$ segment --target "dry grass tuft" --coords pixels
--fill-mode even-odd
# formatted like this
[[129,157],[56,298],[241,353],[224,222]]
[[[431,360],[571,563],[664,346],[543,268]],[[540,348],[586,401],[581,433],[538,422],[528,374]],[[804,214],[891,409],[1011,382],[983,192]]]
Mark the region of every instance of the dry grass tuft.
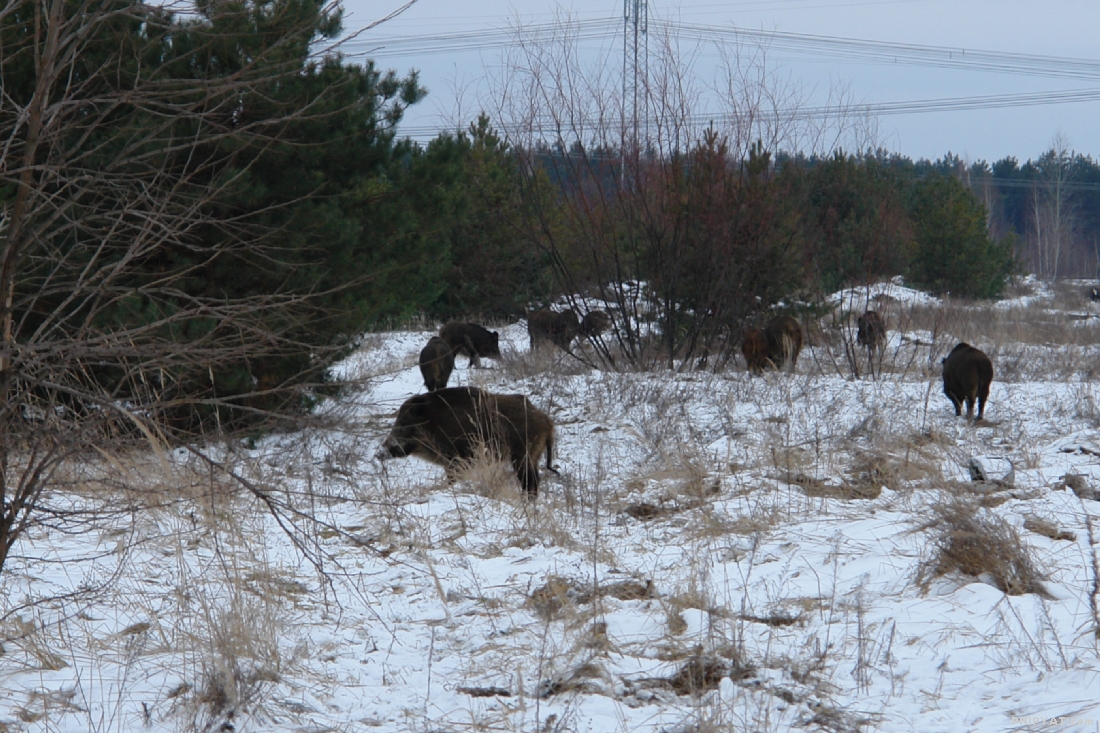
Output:
[[1100,494],[1089,483],[1086,476],[1079,474],[1065,474],[1061,482],[1053,488],[1056,490],[1061,490],[1070,489],[1079,499],[1097,499]]
[[788,483],[799,486],[807,496],[817,498],[832,498],[845,500],[874,499],[881,495],[882,482],[870,481],[849,483],[833,484],[799,473],[792,475],[788,475],[784,480]]
[[778,611],[764,616],[759,616],[748,614],[739,614],[737,618],[754,623],[761,623],[773,627],[782,627],[796,625],[801,619],[802,615],[792,615]]
[[931,446],[948,447],[954,445],[954,441],[948,436],[942,432],[933,428],[928,429],[914,433],[910,438],[910,444],[916,448],[921,448]]
[[934,532],[932,557],[920,565],[917,582],[926,593],[930,580],[955,572],[978,578],[985,578],[1007,595],[1020,595],[1032,592],[1048,598],[1040,583],[1046,579],[1039,571],[1015,529],[994,514],[983,513],[972,503],[958,499],[933,506],[934,518],[918,529]]
[[624,601],[652,599],[658,595],[652,581],[627,580],[597,585],[584,584],[559,576],[550,576],[544,585],[533,591],[528,598],[527,603],[542,619],[549,620],[559,616],[563,610],[580,605],[588,604],[599,598],[610,597]]
[[712,463],[690,446],[675,444],[672,448],[659,452],[656,467],[629,479],[624,485],[625,491],[631,494],[641,493],[645,495],[621,506],[618,511],[634,519],[645,522],[664,518],[687,511],[706,507],[711,500],[721,493],[721,480],[711,472]]
[[453,473],[460,485],[465,485],[477,495],[500,501],[515,500],[519,498],[522,491],[511,463],[501,460],[490,451],[487,446],[479,446],[476,451],[476,456],[473,460],[466,462]]
[[651,599],[656,597],[657,593],[651,580],[643,582],[632,580],[627,580],[601,585],[598,590],[602,595],[609,596],[624,601]]
[[681,512],[684,508],[676,505],[658,504],[643,501],[629,504],[623,509],[623,513],[633,518],[643,522],[672,515]]
[[539,686],[538,694],[539,698],[547,698],[569,692],[577,692],[595,694],[601,692],[601,685],[597,682],[607,680],[608,674],[599,664],[589,661],[578,665],[564,674],[542,681]]
[[723,655],[703,653],[702,648],[697,648],[689,659],[671,676],[664,681],[676,694],[698,696],[708,691],[717,689],[722,679],[727,678],[736,681],[747,679],[755,675],[755,669],[751,664],[745,663],[733,649],[725,649]]
[[1025,518],[1024,525],[1025,529],[1032,532],[1049,538],[1056,541],[1076,541],[1076,535],[1071,532],[1059,529],[1056,524],[1049,520],[1044,518],[1032,515]]
[[573,376],[587,374],[593,370],[595,364],[579,349],[573,354],[566,353],[555,346],[549,346],[534,351],[512,352],[505,353],[499,361],[501,367],[497,370],[513,382],[517,382],[550,374],[557,376]]
[[863,456],[851,467],[847,484],[854,490],[862,494],[873,494],[868,498],[875,498],[880,494],[883,486],[897,492],[902,484],[901,471],[897,462],[887,455],[870,454]]
[[4,619],[0,627],[0,653],[8,658],[10,663],[13,658],[27,668],[49,671],[57,671],[65,668],[69,665],[62,656],[50,647],[62,640],[48,638],[45,627],[35,618],[25,619],[21,616],[13,614]]
[[866,726],[874,724],[874,720],[868,717],[861,717],[835,707],[830,706],[819,703],[808,703],[815,715],[807,722],[807,726],[812,726],[835,733],[860,733]]
[[24,723],[32,724],[49,720],[50,716],[59,716],[64,713],[88,713],[86,709],[76,702],[76,687],[54,691],[40,690],[34,690],[30,692],[27,706],[14,708],[14,713],[19,720]]
[[231,719],[261,702],[266,684],[280,681],[282,664],[279,653],[275,625],[263,621],[271,621],[270,610],[274,603],[264,600],[262,609],[254,604],[248,610],[239,607],[237,597],[230,602],[230,610],[217,613],[214,618],[215,623],[209,630],[209,650],[201,663],[201,673],[192,702],[198,704],[197,719],[210,723]]

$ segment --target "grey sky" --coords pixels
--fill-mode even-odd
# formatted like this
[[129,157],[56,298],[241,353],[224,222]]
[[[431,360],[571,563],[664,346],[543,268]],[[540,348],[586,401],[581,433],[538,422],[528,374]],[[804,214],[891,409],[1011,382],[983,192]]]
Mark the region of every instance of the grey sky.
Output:
[[[732,28],[952,48],[971,53],[947,56],[947,68],[933,67],[928,59],[943,61],[943,54],[920,52],[918,63],[894,62],[886,51],[862,58],[790,39],[769,49],[769,65],[807,90],[813,103],[824,103],[829,91],[845,85],[851,101],[867,104],[998,95],[1033,95],[1067,91],[1100,91],[1100,3],[1071,0],[838,0],[772,0],[768,2],[675,2],[650,0],[649,19],[728,30]],[[403,72],[415,67],[432,94],[406,119],[406,131],[423,140],[477,113],[475,97],[491,67],[500,63],[500,47],[473,48],[478,38],[491,40],[518,19],[525,25],[550,23],[564,11],[582,22],[619,19],[623,11],[622,0],[573,1],[565,4],[512,0],[420,0],[397,18],[362,34],[349,51],[370,50],[378,66]],[[1071,103],[883,115],[878,118],[877,140],[883,147],[914,157],[938,157],[950,151],[970,160],[996,160],[1012,154],[1022,161],[1040,155],[1060,133],[1073,149],[1100,158],[1100,100]],[[402,6],[403,0],[344,0],[346,29],[353,32]],[[472,32],[461,48],[429,54],[393,42],[396,37]],[[612,64],[621,65],[621,20],[583,45],[593,58],[603,52]],[[1061,78],[1074,68],[1061,60],[1042,62],[1033,56],[1094,60],[1094,67],[1076,71],[1076,78]],[[1001,72],[973,69],[978,50],[1008,54],[980,64],[1011,68]],[[706,50],[698,61],[703,75],[710,60]],[[456,89],[466,90],[464,104],[456,104]],[[966,59],[967,67],[951,66],[957,58]]]

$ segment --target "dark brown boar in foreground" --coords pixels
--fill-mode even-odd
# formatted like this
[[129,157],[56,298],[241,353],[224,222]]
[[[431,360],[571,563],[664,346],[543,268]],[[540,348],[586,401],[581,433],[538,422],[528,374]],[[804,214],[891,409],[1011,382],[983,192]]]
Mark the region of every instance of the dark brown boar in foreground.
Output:
[[538,461],[545,450],[547,469],[552,470],[554,427],[552,420],[522,395],[495,395],[473,387],[458,387],[445,389],[412,397],[401,406],[393,427],[376,456],[380,460],[415,455],[444,467],[449,479],[453,481],[454,472],[485,451],[491,456],[511,462],[517,477],[528,498],[536,499],[539,487]]
[[473,366],[479,364],[479,357],[499,358],[501,354],[499,348],[499,333],[488,330],[478,324],[466,322],[451,322],[442,327],[439,335],[451,348],[453,354],[465,354],[469,360],[469,365]]
[[768,343],[763,330],[756,328],[749,328],[743,336],[742,349],[749,371],[754,374],[762,374],[765,368],[769,366],[774,367],[768,356]]
[[797,321],[791,316],[780,316],[771,320],[764,329],[768,352],[768,357],[777,369],[782,369],[784,365],[789,363],[792,371],[795,367],[802,345],[802,330]]
[[961,406],[965,400],[967,409],[966,418],[972,419],[975,399],[978,403],[978,420],[983,418],[985,406],[993,376],[993,366],[987,355],[980,350],[966,343],[959,343],[943,361],[943,371],[944,393],[953,403],[957,416],[961,415]]
[[858,318],[857,342],[872,352],[880,351],[885,347],[887,335],[885,321],[877,311],[869,310]]
[[548,342],[553,343],[564,350],[568,350],[572,342],[581,330],[581,326],[576,313],[571,310],[559,312],[544,309],[531,312],[527,317],[530,346],[533,351]]
[[431,338],[419,355],[419,367],[424,380],[425,386],[429,392],[445,388],[454,367],[454,357],[450,345],[442,338],[436,336]]

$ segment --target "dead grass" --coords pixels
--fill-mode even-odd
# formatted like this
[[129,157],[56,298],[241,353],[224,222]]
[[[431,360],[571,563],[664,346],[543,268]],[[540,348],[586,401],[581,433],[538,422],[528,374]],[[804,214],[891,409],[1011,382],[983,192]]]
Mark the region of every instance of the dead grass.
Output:
[[560,616],[565,610],[579,606],[591,604],[603,598],[613,598],[623,601],[645,600],[657,598],[657,590],[651,581],[627,580],[596,584],[573,580],[560,576],[549,576],[545,583],[530,593],[526,603],[538,615],[545,620],[551,620]]
[[1031,554],[1013,527],[992,513],[982,511],[973,503],[957,499],[933,505],[933,518],[920,526],[918,530],[932,533],[932,556],[921,564],[917,578],[918,585],[926,592],[932,580],[953,573],[984,579],[1008,595],[1035,593],[1044,597],[1049,597],[1041,584],[1046,578],[1037,568]]
[[1095,281],[1059,280],[1049,284],[1052,292],[1051,307],[1061,310],[1070,311],[1084,311],[1091,304],[1090,289],[1096,285]]
[[1069,489],[1080,499],[1091,499],[1096,500],[1100,495],[1091,485],[1085,475],[1081,474],[1065,474],[1060,483],[1053,488],[1056,490],[1062,490]]
[[[869,363],[866,351],[855,344],[854,314],[843,306],[824,318],[810,358],[819,373],[880,378],[916,377],[939,374],[939,361],[960,340],[984,349],[994,363],[996,381],[1093,379],[1100,374],[1097,345],[1100,341],[1100,314],[1094,313],[1084,284],[1055,283],[1050,297],[1035,299],[1023,306],[1005,307],[986,301],[972,302],[947,299],[935,304],[905,304],[896,302],[877,306],[885,314],[889,331],[901,337]],[[1019,287],[1034,290],[1030,283]]]
[[579,346],[572,353],[566,352],[551,344],[539,349],[505,353],[499,361],[500,367],[498,371],[511,381],[522,381],[536,378],[549,373],[559,376],[575,376],[590,373],[595,367],[595,363]]
[[732,653],[730,659],[713,654],[705,654],[700,650],[689,659],[672,675],[667,680],[667,684],[676,694],[698,696],[710,690],[717,689],[722,679],[743,680],[753,676],[756,670],[753,666],[745,663]]
[[861,493],[874,492],[874,498],[880,494],[883,487],[896,491],[900,490],[905,481],[912,480],[908,473],[906,463],[900,462],[890,454],[877,452],[868,452],[858,457],[848,472],[847,484]]
[[849,501],[856,500],[876,499],[881,493],[883,484],[877,481],[842,482],[838,484],[833,484],[801,474],[787,477],[787,482],[799,486],[807,496],[815,498],[831,498]]
[[67,667],[68,663],[56,649],[63,649],[64,641],[60,639],[53,639],[38,619],[33,616],[25,618],[19,614],[6,617],[0,627],[0,645],[6,658],[26,668],[47,671],[56,671]]
[[253,713],[266,702],[266,689],[282,680],[287,663],[279,646],[283,624],[279,610],[290,606],[282,592],[271,594],[257,590],[255,572],[246,572],[250,577],[229,575],[221,586],[221,597],[217,599],[209,595],[210,587],[194,597],[200,603],[193,627],[176,630],[176,643],[183,643],[196,658],[187,692],[179,695],[176,701],[196,730],[211,730]]
[[1024,525],[1025,529],[1032,532],[1049,538],[1056,541],[1076,541],[1076,535],[1071,532],[1059,529],[1057,525],[1052,520],[1032,515],[1025,518]]
[[[511,463],[501,460],[486,445],[477,446],[475,459],[467,462],[454,472],[457,490],[469,490],[480,496],[500,501],[515,501],[523,492]],[[544,477],[545,471],[540,471],[540,477]]]

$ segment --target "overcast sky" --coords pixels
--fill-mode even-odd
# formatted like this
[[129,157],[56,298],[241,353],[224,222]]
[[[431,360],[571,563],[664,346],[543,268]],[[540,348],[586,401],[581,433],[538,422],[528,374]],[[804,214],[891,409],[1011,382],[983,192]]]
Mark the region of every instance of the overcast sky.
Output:
[[[852,101],[869,105],[951,99],[950,105],[974,106],[974,97],[994,98],[985,102],[1002,107],[878,115],[876,140],[882,147],[913,157],[937,158],[950,151],[968,160],[1039,157],[1059,134],[1074,150],[1100,158],[1100,4],[1094,0],[848,0],[772,0],[768,2],[737,2],[649,0],[650,22],[670,21],[683,26],[775,32],[782,35],[768,49],[769,65],[806,91],[813,103],[824,104],[829,92],[845,86]],[[431,94],[409,114],[402,129],[420,140],[432,138],[439,130],[454,127],[456,117],[467,121],[477,114],[477,95],[486,93],[485,80],[501,62],[501,32],[520,22],[525,26],[554,22],[563,12],[597,30],[584,44],[585,53],[621,68],[623,0],[570,0],[564,4],[526,0],[418,0],[400,16],[360,35],[347,51],[368,51],[379,67],[404,72],[416,68]],[[346,30],[350,33],[382,18],[403,5],[405,0],[343,0]],[[954,49],[950,52],[921,48],[911,52],[891,46],[870,47],[823,43],[819,38],[791,38],[792,34]],[[697,60],[697,74],[707,75],[707,64],[717,64],[717,53],[703,48]],[[444,49],[438,39],[416,44],[400,40],[440,34],[453,35]],[[1051,103],[1059,92],[1061,97],[1087,97],[1088,101]],[[463,102],[456,102],[456,90],[463,90]]]

